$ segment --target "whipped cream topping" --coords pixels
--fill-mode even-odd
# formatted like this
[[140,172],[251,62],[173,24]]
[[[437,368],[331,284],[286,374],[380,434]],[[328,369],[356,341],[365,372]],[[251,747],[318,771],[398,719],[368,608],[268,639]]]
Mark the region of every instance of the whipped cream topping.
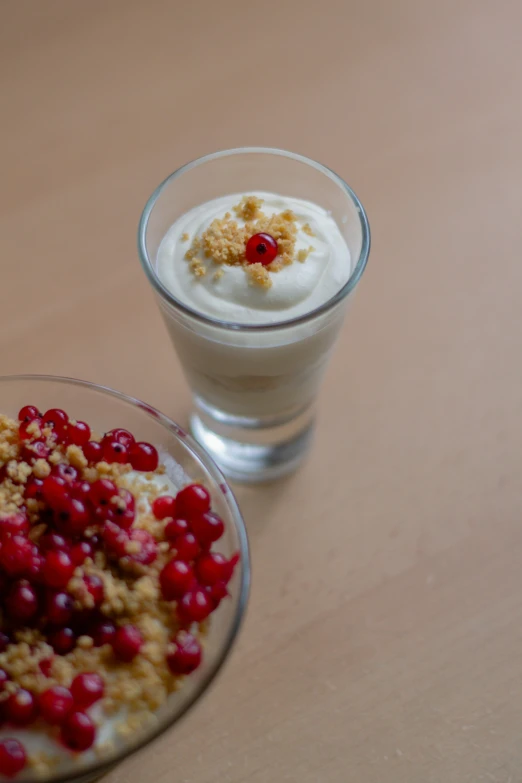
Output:
[[[222,219],[229,211],[240,226],[246,225],[244,219],[236,216],[233,209],[241,200],[243,194],[232,194],[209,201],[190,210],[177,220],[166,233],[158,250],[156,262],[156,272],[163,285],[182,303],[207,316],[241,324],[268,324],[289,320],[312,311],[332,298],[347,281],[351,273],[350,252],[335,220],[325,209],[309,201],[263,192],[248,193],[262,200],[261,210],[268,217],[289,209],[294,213],[298,229],[295,248],[296,260],[276,272],[270,272],[272,286],[266,288],[253,284],[244,267],[216,263],[199,249],[198,258],[207,272],[203,276],[195,277],[185,254],[195,236],[200,237],[215,218]],[[307,253],[305,261],[297,260],[299,250]]]

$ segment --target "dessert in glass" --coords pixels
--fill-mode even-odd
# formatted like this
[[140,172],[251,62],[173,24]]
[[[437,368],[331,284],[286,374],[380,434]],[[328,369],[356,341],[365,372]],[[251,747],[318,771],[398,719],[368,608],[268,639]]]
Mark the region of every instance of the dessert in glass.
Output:
[[170,726],[200,697],[224,661],[237,634],[248,593],[249,571],[246,532],[234,497],[219,471],[198,446],[175,424],[153,408],[114,391],[80,381],[40,376],[0,377],[0,779],[90,782]]
[[191,431],[227,475],[234,480],[263,481],[291,472],[305,455],[312,435],[316,397],[351,295],[366,266],[370,244],[368,221],[360,201],[342,179],[322,165],[293,153],[261,148],[246,148],[221,152],[198,159],[175,172],[162,183],[148,201],[141,219],[138,239],[141,262],[158,298],[158,303],[194,397]]

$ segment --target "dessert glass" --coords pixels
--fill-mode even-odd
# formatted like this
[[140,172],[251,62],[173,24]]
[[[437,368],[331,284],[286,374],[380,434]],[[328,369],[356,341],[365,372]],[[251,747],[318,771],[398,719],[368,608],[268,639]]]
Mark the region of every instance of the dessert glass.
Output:
[[35,405],[41,410],[58,407],[90,422],[101,432],[118,425],[131,430],[137,438],[154,444],[160,452],[167,453],[177,461],[191,478],[203,482],[211,494],[213,507],[225,522],[225,532],[219,543],[223,553],[229,557],[235,552],[240,552],[240,559],[229,587],[230,597],[222,602],[212,616],[205,642],[203,662],[200,667],[186,678],[181,689],[173,694],[157,713],[158,722],[135,734],[130,741],[118,741],[114,751],[89,763],[80,757],[68,765],[66,769],[47,778],[33,775],[27,767],[15,779],[17,783],[49,780],[53,783],[89,783],[108,771],[125,757],[136,751],[174,725],[204,693],[227,658],[240,627],[248,597],[250,574],[248,545],[245,526],[233,494],[218,469],[205,453],[179,426],[155,409],[144,403],[108,388],[82,381],[50,376],[0,376],[0,412],[15,418],[21,406],[28,403]]
[[[190,423],[192,433],[210,454],[228,477],[237,481],[263,481],[279,477],[295,469],[308,450],[313,430],[315,402],[325,370],[344,317],[347,303],[366,266],[370,247],[369,225],[364,209],[350,187],[331,170],[303,156],[275,149],[241,148],[208,155],[179,168],[159,186],[147,202],[139,224],[138,244],[141,263],[157,297],[158,304],[193,394],[194,408]],[[265,191],[312,201],[331,212],[348,246],[351,258],[351,275],[343,287],[326,303],[297,318],[268,324],[241,324],[215,319],[191,308],[165,287],[156,273],[157,252],[165,233],[176,220],[193,207],[226,194],[246,194]]]

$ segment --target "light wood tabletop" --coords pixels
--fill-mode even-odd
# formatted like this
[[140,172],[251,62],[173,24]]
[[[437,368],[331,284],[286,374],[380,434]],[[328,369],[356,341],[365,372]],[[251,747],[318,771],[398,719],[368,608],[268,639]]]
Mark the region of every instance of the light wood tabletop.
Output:
[[521,290],[522,204],[521,3],[484,0],[366,0],[267,0],[257,7],[235,0],[176,3],[171,0],[4,0],[0,30],[0,258],[0,345],[2,374],[25,372],[61,374],[100,382],[149,401],[180,422],[187,422],[190,395],[137,257],[135,236],[141,208],[159,181],[185,161],[216,149],[253,144],[291,149],[326,163],[351,184],[369,212],[373,242],[369,264],[346,322],[321,395],[317,437],[310,459],[294,477],[270,485],[236,490],[250,533],[254,573],[251,600],[243,632],[223,674],[201,703],[176,728],[108,775],[106,783],[284,783],[516,783],[522,780],[522,370]]

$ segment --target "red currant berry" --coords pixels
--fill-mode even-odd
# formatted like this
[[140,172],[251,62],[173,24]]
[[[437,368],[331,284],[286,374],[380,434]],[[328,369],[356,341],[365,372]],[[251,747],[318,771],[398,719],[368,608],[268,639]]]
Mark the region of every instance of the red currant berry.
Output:
[[91,463],[97,463],[103,460],[103,448],[100,442],[93,441],[89,441],[82,447],[85,458]]
[[61,724],[72,709],[74,705],[73,697],[67,688],[60,686],[54,686],[46,690],[40,695],[39,700],[40,713],[43,719],[50,725],[57,725]]
[[109,620],[103,620],[93,627],[92,632],[92,636],[95,646],[99,647],[105,644],[111,644],[116,630],[116,628],[113,622]]
[[66,587],[73,574],[75,567],[71,559],[69,554],[63,551],[52,551],[47,553],[43,567],[42,573],[43,579],[46,585],[57,589],[61,589]]
[[108,515],[111,520],[120,527],[124,529],[129,529],[132,525],[135,518],[135,500],[131,492],[126,489],[120,489],[118,495],[113,497],[111,501]]
[[35,442],[23,445],[21,453],[22,459],[32,465],[35,460],[42,459],[47,459],[50,453],[50,450],[43,441],[36,441]]
[[13,738],[6,738],[0,742],[0,769],[3,775],[9,778],[15,777],[26,765],[26,755],[24,747],[19,741]]
[[135,529],[130,532],[129,540],[132,542],[138,542],[140,549],[136,552],[132,552],[128,555],[133,561],[142,565],[150,565],[157,558],[157,545],[153,536],[147,531],[140,529]]
[[49,643],[57,654],[61,655],[65,655],[74,649],[76,645],[76,636],[71,628],[67,627],[56,631],[50,634],[48,638]]
[[32,722],[36,719],[38,712],[38,706],[35,698],[32,693],[24,689],[20,688],[15,692],[11,694],[5,703],[5,716],[8,721],[19,726],[25,726]]
[[28,499],[42,500],[43,498],[42,492],[43,486],[43,480],[31,475],[26,485],[25,490],[25,498]]
[[62,536],[56,533],[47,533],[40,538],[38,543],[41,552],[46,553],[50,551],[62,551],[69,552],[70,548],[70,542]]
[[85,541],[74,545],[70,551],[70,556],[73,563],[75,567],[82,565],[86,558],[93,556],[93,548],[91,544]]
[[96,736],[95,725],[89,716],[85,713],[81,711],[73,711],[67,715],[62,725],[61,732],[61,739],[64,745],[71,750],[77,752],[81,752],[90,748],[93,744]]
[[165,496],[161,496],[154,500],[152,507],[153,513],[157,520],[162,520],[168,517],[174,517],[176,512],[176,499],[166,494]]
[[55,475],[50,475],[44,479],[42,489],[42,496],[46,503],[53,508],[63,501],[68,497],[70,488],[66,481],[62,477]]
[[118,489],[112,481],[108,479],[99,479],[91,485],[91,492],[90,497],[94,506],[107,506],[112,498],[118,495]]
[[247,243],[245,253],[248,263],[252,264],[259,263],[265,266],[269,265],[276,258],[278,251],[278,245],[276,240],[270,235],[266,233],[259,233],[252,236]]
[[90,517],[85,503],[80,500],[73,498],[67,497],[55,505],[55,521],[58,528],[62,531],[73,537],[82,535],[86,528],[90,522]]
[[179,559],[189,562],[195,559],[201,553],[201,548],[194,534],[189,532],[176,538],[172,543],[172,549],[176,550],[176,554]]
[[41,414],[36,406],[28,405],[21,408],[18,414],[18,420],[22,422],[25,421],[31,421],[41,417]]
[[59,463],[51,468],[51,475],[60,477],[62,479],[69,485],[71,485],[75,482],[78,477],[78,473],[77,469],[70,465],[63,463]]
[[218,515],[213,512],[208,512],[192,520],[192,529],[195,536],[202,545],[208,545],[218,540],[224,534],[224,525],[223,521]]
[[202,622],[213,610],[212,603],[207,593],[200,588],[195,588],[186,593],[177,604],[177,612],[180,619],[183,623]]
[[69,423],[67,430],[67,443],[83,447],[87,444],[91,436],[91,431],[89,426],[84,421],[77,421]]
[[207,490],[200,484],[192,484],[179,491],[176,497],[176,506],[178,515],[189,520],[206,512],[210,509],[210,496]]
[[157,450],[151,444],[143,442],[137,442],[130,448],[129,455],[129,460],[133,468],[138,471],[147,472],[152,472],[158,467],[159,461]]
[[168,601],[180,598],[190,589],[194,581],[194,573],[192,568],[188,563],[181,560],[171,560],[162,569],[159,576],[159,580],[163,598]]
[[88,481],[74,481],[71,487],[71,496],[75,498],[84,502],[88,500],[90,501],[91,484]]
[[34,545],[26,538],[18,535],[14,535],[5,540],[0,551],[0,565],[8,576],[18,576],[22,575],[30,568],[32,556],[35,552]]
[[222,599],[229,595],[226,582],[220,581],[210,585],[205,586],[205,590],[210,599],[214,609],[216,609],[220,603]]
[[167,523],[165,527],[164,533],[166,540],[172,541],[190,531],[189,524],[186,520],[176,518]]
[[181,630],[167,647],[167,663],[172,674],[177,675],[186,675],[191,673],[200,665],[202,657],[202,652],[201,647],[197,639],[191,634]]
[[7,515],[0,517],[0,540],[13,535],[19,535],[24,536],[29,530],[29,524],[27,519],[23,513]]
[[196,574],[201,584],[206,585],[212,585],[218,582],[227,582],[231,576],[231,569],[229,561],[223,555],[219,553],[210,552],[199,559],[196,564]]
[[63,431],[68,423],[69,419],[68,415],[61,409],[49,409],[43,416],[42,422],[44,426],[48,426],[58,431]]
[[132,661],[139,652],[143,644],[143,638],[138,628],[131,624],[127,624],[118,628],[115,633],[112,639],[112,645],[115,656],[120,660],[126,662]]
[[36,614],[38,610],[38,598],[34,588],[25,580],[23,580],[12,584],[6,597],[5,604],[7,611],[11,618],[18,620],[22,624],[32,619]]
[[119,443],[129,449],[135,443],[135,439],[133,435],[127,430],[122,428],[117,428],[110,431],[104,435],[103,440],[104,443],[110,442],[114,442]]
[[121,464],[129,462],[129,451],[127,447],[116,441],[109,441],[103,444],[103,459],[109,463],[119,463]]
[[71,686],[71,693],[76,705],[81,708],[87,708],[103,697],[104,693],[104,682],[102,678],[99,674],[92,672],[86,672],[78,675],[73,679]]
[[73,616],[74,604],[73,599],[66,592],[49,593],[46,600],[46,613],[48,621],[52,626],[62,627],[67,625]]
[[85,585],[88,592],[94,600],[94,604],[97,608],[103,603],[104,597],[104,587],[102,579],[95,575],[87,575],[83,577]]
[[123,557],[127,554],[126,549],[127,544],[129,541],[129,537],[126,531],[125,531],[112,522],[107,520],[102,530],[102,536],[107,554],[109,557],[118,559]]

